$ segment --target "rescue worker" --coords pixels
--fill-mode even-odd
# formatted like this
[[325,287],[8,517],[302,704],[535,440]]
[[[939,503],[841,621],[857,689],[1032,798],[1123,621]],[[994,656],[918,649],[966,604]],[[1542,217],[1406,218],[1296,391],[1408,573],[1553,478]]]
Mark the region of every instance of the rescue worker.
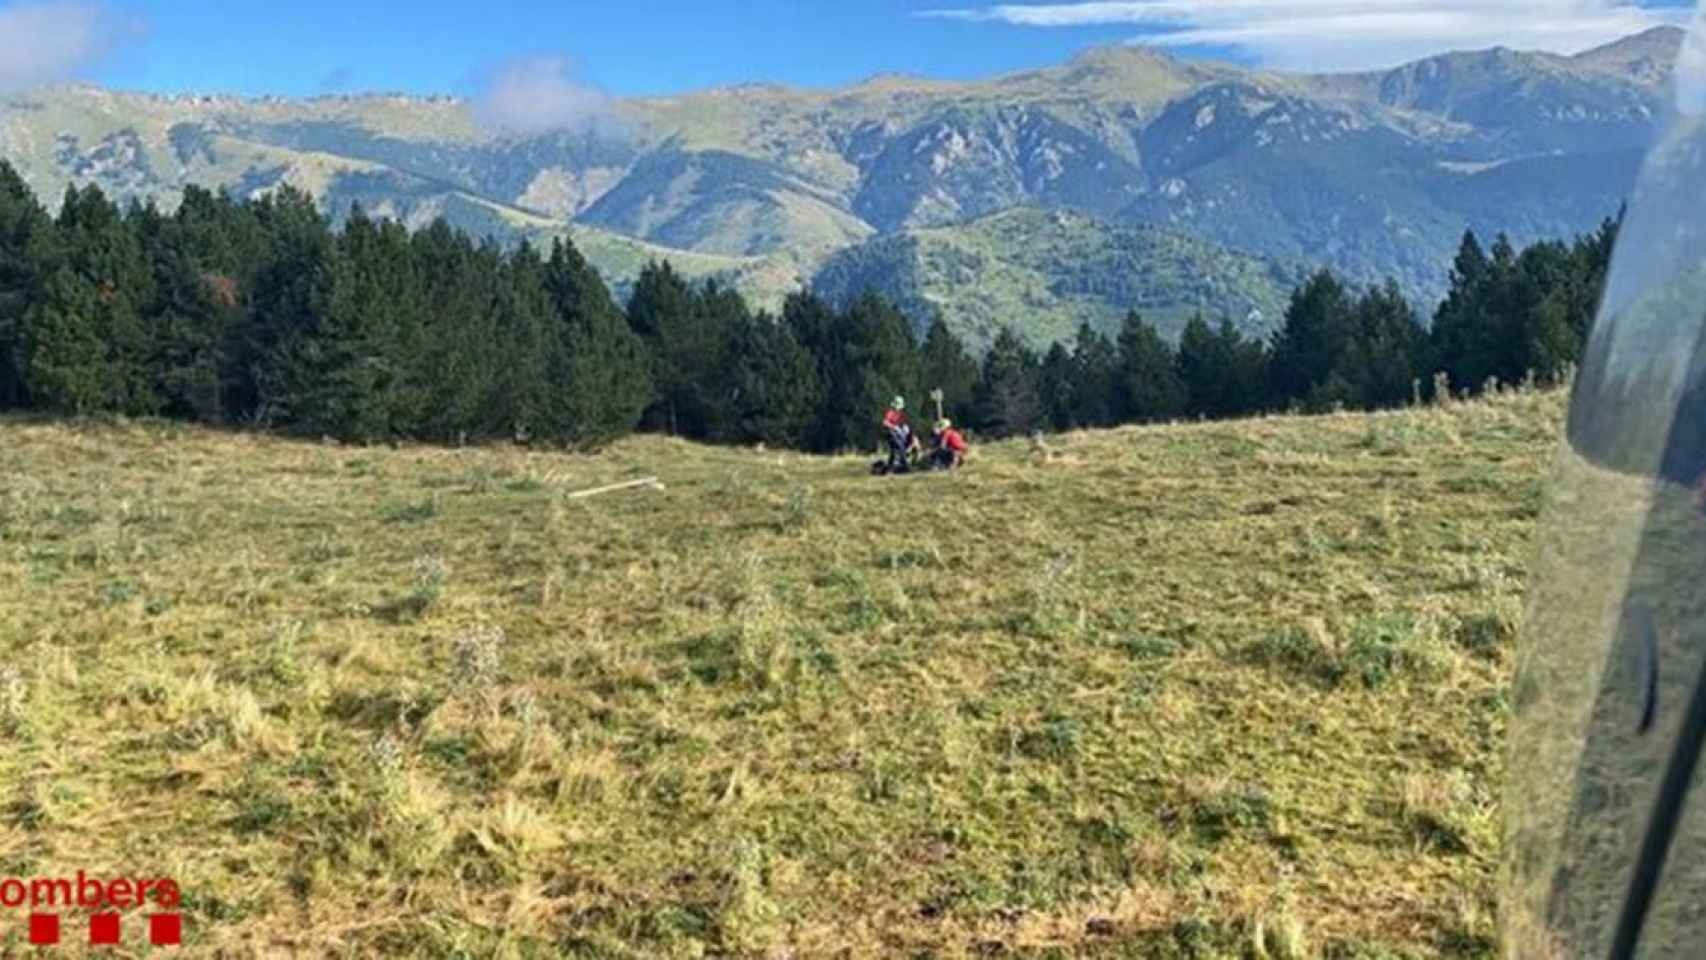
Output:
[[968,448],[962,435],[946,417],[936,421],[932,435],[933,447],[930,463],[934,469],[955,469],[962,465]]
[[905,411],[905,399],[898,395],[892,400],[889,410],[885,412],[883,422],[888,444],[888,456],[885,473],[906,473],[911,469],[911,456],[919,451],[919,442],[912,429]]

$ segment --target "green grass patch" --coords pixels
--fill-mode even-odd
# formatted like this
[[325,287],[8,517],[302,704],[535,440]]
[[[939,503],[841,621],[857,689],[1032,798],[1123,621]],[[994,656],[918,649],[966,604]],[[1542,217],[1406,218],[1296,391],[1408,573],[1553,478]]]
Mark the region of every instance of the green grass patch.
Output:
[[[1520,393],[1450,408],[1066,434],[1042,462],[1021,442],[979,446],[962,474],[878,483],[862,457],[812,458],[632,437],[595,456],[513,448],[356,449],[150,424],[72,427],[0,419],[0,645],[0,775],[13,789],[0,804],[0,860],[28,874],[114,865],[179,873],[200,955],[607,957],[937,956],[1484,957],[1496,871],[1503,727],[1525,692],[1508,688],[1538,485],[1553,454],[1562,396]],[[556,493],[653,474],[666,485],[569,502]]]

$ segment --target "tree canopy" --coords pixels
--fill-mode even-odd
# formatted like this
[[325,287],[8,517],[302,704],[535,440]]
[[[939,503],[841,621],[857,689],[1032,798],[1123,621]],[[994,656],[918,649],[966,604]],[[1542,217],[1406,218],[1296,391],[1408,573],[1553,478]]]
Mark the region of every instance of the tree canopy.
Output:
[[1039,345],[1005,327],[980,359],[939,318],[916,330],[897,306],[870,292],[837,307],[805,290],[789,296],[778,316],[752,310],[737,292],[714,279],[693,283],[662,261],[645,266],[624,305],[568,238],[504,248],[437,222],[413,233],[356,205],[335,225],[307,194],[286,186],[249,201],[191,186],[170,215],[149,204],[116,205],[96,187],[70,187],[52,216],[12,168],[0,161],[0,409],[158,416],[267,428],[355,441],[413,440],[442,443],[512,437],[591,449],[639,429],[728,444],[761,442],[823,452],[875,446],[880,412],[900,394],[921,423],[938,388],[954,421],[988,437],[1184,418],[1226,418],[1270,410],[1391,407],[1409,402],[1442,372],[1453,391],[1477,391],[1494,382],[1556,381],[1578,362],[1602,292],[1619,224],[1611,218],[1587,236],[1517,248],[1502,235],[1488,248],[1467,232],[1453,263],[1449,293],[1426,321],[1393,282],[1361,289],[1322,269],[1295,290],[1280,327],[1266,338],[1245,333],[1227,318],[1193,317],[1174,343],[1133,309],[1113,330],[1082,323],[1071,341]]

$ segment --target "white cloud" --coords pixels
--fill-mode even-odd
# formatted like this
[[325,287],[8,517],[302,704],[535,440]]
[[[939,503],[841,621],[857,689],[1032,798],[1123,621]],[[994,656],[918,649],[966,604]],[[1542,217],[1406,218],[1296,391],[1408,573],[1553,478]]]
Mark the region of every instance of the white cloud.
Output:
[[609,96],[576,78],[571,61],[558,57],[531,57],[508,61],[493,71],[474,103],[475,116],[484,125],[498,132],[516,134],[535,134],[559,130],[583,131],[592,130],[609,135],[620,134],[621,128]]
[[53,2],[49,1],[0,5],[0,91],[22,89],[71,78],[106,57],[124,43],[138,38],[143,29],[137,21],[117,16],[102,4],[87,2]]
[[1016,4],[926,11],[923,16],[1039,27],[1130,25],[1143,33],[1135,42],[1167,46],[1230,46],[1249,53],[1268,65],[1289,69],[1357,69],[1385,66],[1445,51],[1495,46],[1572,53],[1657,26],[1682,22],[1686,11],[1650,9],[1617,0],[1122,0],[1099,2]]

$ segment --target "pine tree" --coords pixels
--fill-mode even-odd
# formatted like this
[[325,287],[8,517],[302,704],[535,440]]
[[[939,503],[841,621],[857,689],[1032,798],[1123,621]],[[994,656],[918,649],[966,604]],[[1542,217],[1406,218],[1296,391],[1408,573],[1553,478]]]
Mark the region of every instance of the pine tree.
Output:
[[809,352],[797,341],[792,329],[764,312],[755,317],[742,315],[732,336],[734,363],[729,413],[720,439],[801,447],[807,443],[816,419],[821,391],[815,363]]
[[1323,396],[1340,392],[1339,388],[1327,386],[1327,382],[1339,366],[1342,354],[1351,347],[1355,336],[1355,321],[1350,293],[1341,281],[1328,270],[1323,269],[1312,276],[1293,295],[1285,315],[1284,325],[1275,338],[1270,361],[1271,394],[1276,404],[1302,403],[1307,407],[1318,408]]
[[62,413],[79,414],[116,409],[115,382],[107,354],[107,345],[94,319],[102,312],[96,285],[66,265],[57,268],[40,290],[40,296],[23,317],[23,352],[29,364],[25,372],[30,395],[39,408]]
[[167,416],[211,422],[221,422],[227,415],[224,381],[226,364],[225,349],[240,310],[232,291],[218,283],[197,265],[188,237],[178,221],[162,223],[148,243],[148,256],[155,274],[155,301],[147,307],[155,339],[151,363],[158,393]]
[[1231,380],[1234,370],[1234,359],[1229,344],[1213,332],[1199,312],[1187,324],[1181,334],[1176,357],[1177,370],[1186,395],[1185,412],[1189,415],[1218,419],[1230,415],[1235,405]]
[[[157,412],[160,406],[150,361],[156,342],[143,311],[153,297],[153,277],[142,249],[137,220],[128,221],[95,185],[83,190],[68,187],[55,230],[62,265],[76,275],[83,283],[51,282],[44,291],[41,317],[48,325],[24,336],[35,347],[55,354],[55,359],[43,362],[57,370],[60,381],[101,381],[100,399],[90,409],[145,415]],[[64,366],[74,358],[88,369],[74,373]],[[56,346],[53,339],[69,336],[77,345]],[[91,340],[102,344],[98,352],[82,349]],[[79,391],[85,402],[93,399],[84,391]],[[84,285],[94,291],[90,300]]]
[[1486,376],[1478,357],[1485,352],[1487,336],[1483,307],[1484,294],[1490,263],[1473,232],[1465,232],[1450,274],[1450,287],[1446,297],[1437,308],[1429,335],[1426,379],[1431,384],[1434,372],[1445,372],[1453,389],[1463,389],[1471,378]]
[[421,312],[421,349],[412,366],[418,382],[434,385],[433,401],[423,413],[418,429],[422,437],[445,442],[506,436],[513,428],[500,409],[500,385],[508,378],[507,355],[499,338],[498,313],[504,254],[492,243],[476,248],[466,235],[454,231],[441,219],[412,239],[418,275],[425,286]]
[[1460,241],[1459,251],[1454,258],[1451,274],[1451,281],[1454,288],[1472,289],[1483,278],[1490,263],[1473,230],[1466,230]]
[[1042,409],[1042,419],[1056,431],[1070,430],[1075,424],[1073,413],[1077,373],[1077,365],[1073,357],[1063,344],[1057,341],[1050,346],[1037,371],[1037,389]]
[[[1568,299],[1567,308],[1570,325],[1578,344],[1586,346],[1599,307],[1623,215],[1621,210],[1617,217],[1604,220],[1596,231],[1577,240],[1573,252],[1575,263],[1574,273],[1579,279]],[[1582,347],[1578,347],[1578,359]]]
[[1227,376],[1228,415],[1247,415],[1263,409],[1266,405],[1269,364],[1269,356],[1266,344],[1258,338],[1247,337],[1226,318],[1223,317],[1216,335],[1223,344],[1222,350],[1229,357],[1231,366]]
[[365,326],[375,369],[375,420],[386,437],[417,437],[427,411],[435,401],[436,384],[420,379],[414,371],[424,350],[422,320],[424,286],[416,268],[409,231],[403,224],[388,218],[379,222],[371,244],[358,264],[366,269],[361,292],[367,314]]
[[981,373],[979,366],[968,354],[963,343],[939,316],[931,322],[922,349],[922,388],[927,391],[941,390],[944,398],[943,414],[955,422],[970,426],[980,426],[975,423],[976,392]]
[[1575,291],[1583,279],[1579,272],[1579,263],[1568,246],[1558,242],[1539,242],[1521,252],[1509,282],[1511,289],[1506,309],[1512,312],[1500,329],[1505,345],[1498,374],[1505,383],[1520,382],[1531,374],[1543,382],[1551,382],[1579,358],[1581,335],[1578,330],[1587,326],[1570,315],[1581,299]]
[[992,436],[1005,437],[1027,434],[1044,425],[1047,412],[1038,388],[1040,365],[1035,354],[1010,327],[1003,327],[996,336],[985,359],[978,390],[979,421]]
[[641,271],[627,309],[630,326],[646,343],[653,361],[654,399],[642,421],[646,426],[682,436],[708,438],[716,416],[717,397],[725,393],[731,329],[718,327],[704,309],[711,303],[702,290],[697,292],[667,263],[650,263]]
[[650,359],[643,341],[633,331],[599,275],[570,242],[554,241],[545,270],[545,285],[555,309],[557,331],[553,347],[552,395],[558,432],[568,443],[581,448],[596,447],[633,430],[652,395]]
[[313,435],[327,434],[343,439],[366,441],[388,439],[398,434],[399,394],[405,383],[400,343],[407,303],[400,300],[412,283],[399,239],[367,217],[357,204],[340,235],[327,252],[328,281],[317,301],[308,304],[312,325],[297,332],[277,361],[294,428]]
[[332,234],[310,197],[286,184],[253,204],[254,223],[264,251],[248,285],[250,310],[227,348],[231,373],[227,388],[231,402],[249,421],[262,425],[292,422],[299,384],[293,382],[296,356],[311,350],[330,297],[336,251]]
[[827,302],[807,290],[789,294],[784,303],[781,323],[812,360],[817,382],[818,403],[806,436],[806,448],[819,452],[835,450],[846,445],[840,438],[841,422],[836,410],[848,388],[844,381],[848,377],[846,344],[840,328],[840,318]]
[[1521,358],[1527,351],[1520,340],[1521,315],[1532,301],[1527,278],[1522,275],[1518,252],[1508,235],[1500,232],[1490,250],[1489,265],[1480,291],[1483,310],[1481,327],[1471,339],[1472,351],[1465,359],[1466,370],[1460,387],[1473,391],[1480,391],[1489,379],[1496,378],[1509,383],[1520,376]]
[[1176,359],[1179,375],[1187,397],[1185,411],[1191,415],[1219,419],[1243,415],[1262,408],[1266,386],[1266,351],[1261,341],[1247,338],[1225,317],[1213,329],[1199,313],[1188,323],[1181,336]]
[[[271,250],[254,203],[239,203],[223,190],[216,194],[192,185],[187,188],[162,241],[169,250],[166,263],[160,262],[158,246],[154,256],[163,310],[170,307],[165,301],[175,299],[199,313],[191,327],[205,332],[218,328],[219,342],[212,347],[217,360],[217,416],[228,421],[253,416],[255,358],[249,346],[255,341],[253,292],[257,278],[266,267]],[[204,419],[212,413],[205,383],[201,387],[168,389],[168,402],[181,408],[193,406]],[[192,284],[184,270],[194,269],[200,283]],[[203,305],[188,303],[205,294],[210,303]],[[188,392],[199,394],[201,401],[185,400]],[[203,357],[201,347],[193,347],[187,353]],[[200,383],[198,371],[189,380]],[[198,293],[189,292],[197,285],[203,289]]]
[[880,415],[894,395],[906,396],[916,417],[924,409],[919,353],[910,322],[896,307],[876,294],[867,294],[851,303],[841,322],[847,338],[848,376],[833,412],[840,418],[840,445],[861,446],[872,441]]
[[0,159],[0,410],[30,405],[30,398],[25,384],[29,362],[24,349],[24,314],[31,302],[39,297],[43,269],[51,257],[53,223],[34,195],[9,163]]
[[894,395],[908,397],[915,413],[922,409],[922,357],[912,337],[911,326],[898,310],[874,294],[863,295],[839,316],[817,297],[804,293],[790,296],[784,306],[784,322],[815,361],[822,398],[810,437],[810,448],[821,451],[862,448],[877,440],[878,419]]
[[701,284],[696,291],[697,309],[713,345],[723,359],[713,367],[701,370],[698,375],[706,405],[701,435],[707,438],[739,437],[737,407],[738,379],[748,359],[740,354],[739,336],[755,323],[755,318],[738,292],[711,279]]
[[1151,422],[1172,419],[1182,412],[1185,402],[1185,389],[1178,376],[1173,349],[1152,325],[1145,321],[1134,311],[1129,311],[1123,320],[1117,343],[1118,365],[1115,383],[1116,408],[1120,422]]
[[1417,315],[1394,280],[1389,280],[1385,285],[1368,291],[1359,298],[1355,307],[1357,332],[1353,348],[1342,358],[1337,373],[1350,390],[1344,396],[1331,398],[1364,409],[1377,409],[1403,406],[1412,398],[1416,381],[1420,378],[1425,336]]
[[503,257],[495,307],[494,327],[504,368],[496,380],[493,406],[500,428],[519,440],[551,436],[557,422],[552,402],[549,364],[555,309],[546,286],[544,265],[535,249],[526,240]]
[[1073,355],[1074,373],[1071,420],[1081,427],[1106,427],[1118,421],[1118,405],[1116,391],[1119,367],[1119,353],[1113,342],[1085,322],[1081,324],[1074,339]]

